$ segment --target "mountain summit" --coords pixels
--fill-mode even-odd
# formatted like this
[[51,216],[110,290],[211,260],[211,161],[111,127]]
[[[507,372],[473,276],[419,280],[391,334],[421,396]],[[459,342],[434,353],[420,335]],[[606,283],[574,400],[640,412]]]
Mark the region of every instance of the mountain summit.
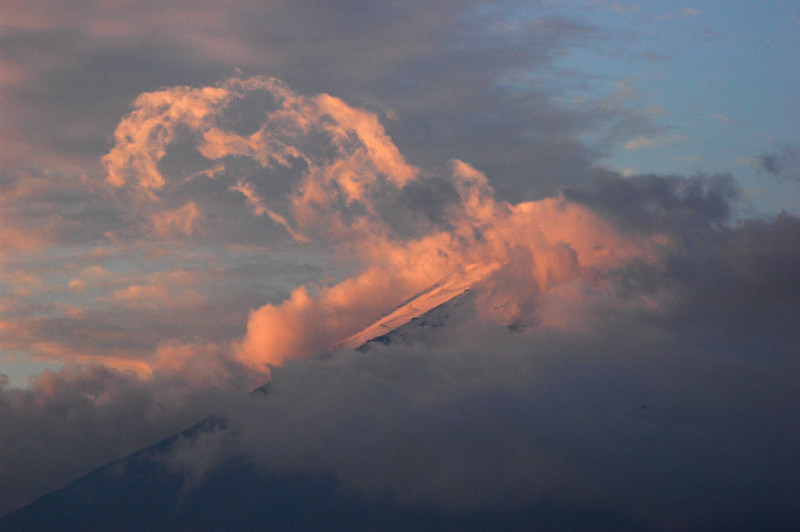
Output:
[[473,264],[445,277],[433,285],[417,294],[369,326],[348,338],[338,346],[354,349],[358,348],[375,339],[383,336],[406,325],[413,320],[448,302],[469,290],[486,277],[499,266],[495,263],[490,265],[478,264]]

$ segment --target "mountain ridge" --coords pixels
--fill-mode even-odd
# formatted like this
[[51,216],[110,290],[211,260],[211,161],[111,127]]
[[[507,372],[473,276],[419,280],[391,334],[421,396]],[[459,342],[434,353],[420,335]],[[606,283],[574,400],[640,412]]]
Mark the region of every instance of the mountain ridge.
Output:
[[[164,500],[171,500],[178,505],[180,497],[174,491],[183,489],[183,481],[178,473],[169,470],[166,457],[181,443],[192,442],[204,434],[229,429],[229,420],[222,415],[213,414],[172,436],[95,469],[54,491],[42,496],[25,506],[0,517],[0,531],[11,530],[36,530],[36,526],[26,527],[25,523],[34,524],[36,514],[47,515],[53,514],[55,507],[65,508],[79,506],[84,503],[103,499],[108,492],[115,489],[129,492],[131,488],[117,483],[116,479],[133,474],[140,477],[139,483],[155,489]],[[452,274],[418,294],[321,357],[326,358],[333,357],[343,349],[353,349],[361,352],[368,351],[372,343],[383,344],[413,341],[415,331],[425,333],[442,325],[453,313],[449,307],[461,307],[467,300],[470,288],[478,281],[484,277],[487,270],[465,269],[466,274]],[[267,382],[250,393],[268,395],[271,383]],[[76,527],[68,530],[84,530],[81,519],[74,515]],[[350,343],[358,338],[363,338],[365,342],[350,348]],[[387,322],[393,324],[397,328],[376,335],[386,329]]]
[[[347,488],[341,479],[323,469],[282,466],[268,468],[237,448],[199,466],[204,469],[196,478],[181,469],[180,452],[200,450],[210,441],[227,445],[237,435],[236,428],[223,416],[213,415],[178,434],[94,470],[58,490],[43,496],[28,505],[0,518],[1,532],[26,532],[42,530],[79,531],[257,531],[337,530],[358,531],[391,530],[401,531],[574,530],[640,530],[628,516],[612,508],[582,503],[529,499],[516,503],[490,503],[466,510],[456,510],[420,500],[410,504],[381,493],[367,493]],[[409,321],[388,332],[372,338],[348,354],[346,346],[326,356],[368,356],[374,346],[409,344],[433,339],[438,334],[474,311],[475,283],[463,288],[454,278],[437,286],[446,288],[432,297],[429,289],[400,308]],[[425,296],[428,303],[446,292],[452,297],[418,316],[412,301]],[[255,390],[265,396],[256,401],[270,401],[270,383]],[[380,447],[378,453],[397,453],[400,449]],[[204,439],[215,434],[223,438]]]

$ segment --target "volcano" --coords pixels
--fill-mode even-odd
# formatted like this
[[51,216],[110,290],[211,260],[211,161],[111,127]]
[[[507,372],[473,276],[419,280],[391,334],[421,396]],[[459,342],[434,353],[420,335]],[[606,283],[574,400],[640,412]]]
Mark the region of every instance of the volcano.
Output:
[[[549,507],[489,509],[464,515],[426,506],[410,508],[385,498],[349,493],[342,490],[336,477],[326,473],[285,470],[267,471],[245,455],[234,452],[204,473],[200,481],[190,479],[174,463],[173,456],[212,435],[231,432],[231,422],[223,415],[213,415],[177,435],[104,466],[0,519],[0,531],[43,530],[354,530],[481,530],[498,526],[504,529],[528,528],[534,515],[539,520],[569,524],[577,517],[584,519],[587,512],[557,511]],[[324,354],[320,358],[333,358],[344,350],[354,350],[363,356],[374,346],[421,341],[437,334],[473,310],[471,289],[492,271],[493,267],[473,266],[451,275],[418,294],[344,341],[332,352]],[[270,401],[269,383],[251,393],[262,401]]]
[[[460,512],[424,504],[409,505],[378,494],[360,493],[342,489],[340,480],[326,471],[279,469],[266,469],[247,455],[233,450],[223,460],[208,465],[200,477],[193,478],[176,465],[176,456],[218,434],[235,440],[236,430],[225,415],[213,415],[175,436],[102,467],[0,519],[0,531],[62,530],[66,531],[215,530],[479,530],[496,529],[509,530],[593,528],[597,530],[626,528],[627,523],[606,511],[588,507],[557,507],[548,503],[487,507],[478,511]],[[337,349],[320,357],[330,359],[346,351],[352,356],[369,356],[373,348],[431,340],[474,311],[474,288],[493,268],[473,267],[443,279],[343,342]],[[271,401],[270,383],[250,394],[260,401]]]

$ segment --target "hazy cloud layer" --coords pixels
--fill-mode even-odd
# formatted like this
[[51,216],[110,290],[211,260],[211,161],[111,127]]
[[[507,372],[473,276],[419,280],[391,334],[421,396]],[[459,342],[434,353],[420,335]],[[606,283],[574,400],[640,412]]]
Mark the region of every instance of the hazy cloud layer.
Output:
[[[232,390],[242,388],[245,379],[228,376],[224,383],[217,379],[198,380],[192,375],[192,366],[211,363],[220,369],[217,357],[208,355],[214,348],[195,346],[183,362],[190,364],[181,371],[163,373],[153,379],[141,380],[132,375],[99,365],[68,365],[58,372],[45,372],[33,379],[28,389],[11,388],[0,378],[0,514],[4,514],[105,464],[169,436],[201,419],[226,401]],[[167,356],[176,363],[181,358],[174,348]]]

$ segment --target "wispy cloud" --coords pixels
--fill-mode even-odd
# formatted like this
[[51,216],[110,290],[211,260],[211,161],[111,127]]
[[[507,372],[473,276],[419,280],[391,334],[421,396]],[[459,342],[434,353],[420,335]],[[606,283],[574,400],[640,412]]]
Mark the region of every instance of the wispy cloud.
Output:
[[718,113],[710,113],[709,117],[723,124],[733,126],[741,127],[744,124],[740,121],[734,120],[730,118],[724,114]]
[[673,134],[654,137],[639,136],[635,137],[624,144],[623,148],[627,150],[635,150],[643,148],[653,147],[668,144],[683,143],[688,142],[687,138],[680,134],[675,133]]

